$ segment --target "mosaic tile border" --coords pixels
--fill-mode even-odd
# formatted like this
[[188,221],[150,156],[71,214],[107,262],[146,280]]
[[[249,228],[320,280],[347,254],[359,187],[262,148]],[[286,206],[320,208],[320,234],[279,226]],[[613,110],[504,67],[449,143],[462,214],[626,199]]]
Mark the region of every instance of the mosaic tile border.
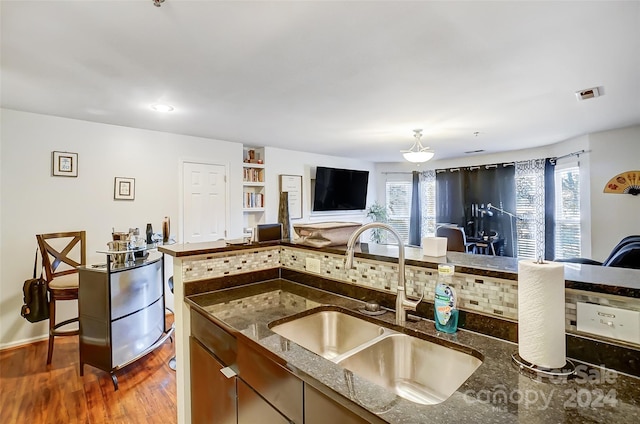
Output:
[[182,269],[182,279],[185,283],[257,271],[280,267],[280,246],[250,249],[234,252],[224,252],[197,257],[183,260]]
[[[283,247],[281,251],[281,263],[284,268],[296,271],[307,272],[305,264],[307,258],[321,259],[320,273],[316,275],[338,281],[393,293],[397,292],[398,264],[381,262],[360,258],[354,258],[354,269],[346,270],[344,266],[344,256],[295,248]],[[476,275],[458,273],[453,276],[452,285],[458,293],[460,301],[459,305],[461,309],[509,319],[517,319],[517,281],[488,277],[480,277]],[[428,300],[434,298],[438,272],[432,269],[407,265],[405,269],[405,285],[408,296],[419,297],[424,289],[424,298]]]

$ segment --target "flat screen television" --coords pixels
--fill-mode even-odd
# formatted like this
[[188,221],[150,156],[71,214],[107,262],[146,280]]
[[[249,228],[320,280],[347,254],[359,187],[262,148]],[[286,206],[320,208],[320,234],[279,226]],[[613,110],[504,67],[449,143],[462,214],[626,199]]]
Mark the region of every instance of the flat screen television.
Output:
[[331,168],[318,166],[316,170],[316,174],[313,207],[313,211],[365,210],[366,206],[367,191],[369,171]]

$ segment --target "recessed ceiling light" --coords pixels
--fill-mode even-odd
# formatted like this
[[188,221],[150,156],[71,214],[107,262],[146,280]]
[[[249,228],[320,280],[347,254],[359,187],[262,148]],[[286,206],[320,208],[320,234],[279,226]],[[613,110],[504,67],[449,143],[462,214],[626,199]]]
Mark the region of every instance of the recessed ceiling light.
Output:
[[170,105],[158,103],[159,104],[154,104],[150,107],[155,111],[160,112],[166,112],[164,113],[170,112],[174,110],[174,107]]

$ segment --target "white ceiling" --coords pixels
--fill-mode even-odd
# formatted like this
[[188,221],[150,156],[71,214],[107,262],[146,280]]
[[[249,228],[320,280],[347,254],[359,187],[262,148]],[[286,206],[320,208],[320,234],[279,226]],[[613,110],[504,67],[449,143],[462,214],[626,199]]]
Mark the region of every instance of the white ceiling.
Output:
[[[1,101],[4,108],[245,143],[386,162],[403,161],[399,150],[410,148],[414,128],[424,128],[423,143],[435,149],[437,159],[463,156],[465,151],[480,149],[493,152],[540,146],[593,132],[640,123],[640,2],[582,1],[540,2],[447,2],[357,1],[241,2],[169,0],[155,8],[152,0],[104,1],[1,1]],[[605,96],[578,103],[574,91],[595,86],[604,87]],[[159,114],[148,107],[155,102],[167,102],[176,108],[171,114]]]

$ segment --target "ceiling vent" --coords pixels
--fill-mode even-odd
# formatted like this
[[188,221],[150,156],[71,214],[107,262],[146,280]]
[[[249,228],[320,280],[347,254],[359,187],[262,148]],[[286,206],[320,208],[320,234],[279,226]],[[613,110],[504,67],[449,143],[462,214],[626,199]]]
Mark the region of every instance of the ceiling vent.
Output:
[[592,87],[594,88],[589,88],[578,91],[575,94],[578,101],[580,101],[587,100],[592,98],[599,97],[601,94],[601,89],[598,87]]

